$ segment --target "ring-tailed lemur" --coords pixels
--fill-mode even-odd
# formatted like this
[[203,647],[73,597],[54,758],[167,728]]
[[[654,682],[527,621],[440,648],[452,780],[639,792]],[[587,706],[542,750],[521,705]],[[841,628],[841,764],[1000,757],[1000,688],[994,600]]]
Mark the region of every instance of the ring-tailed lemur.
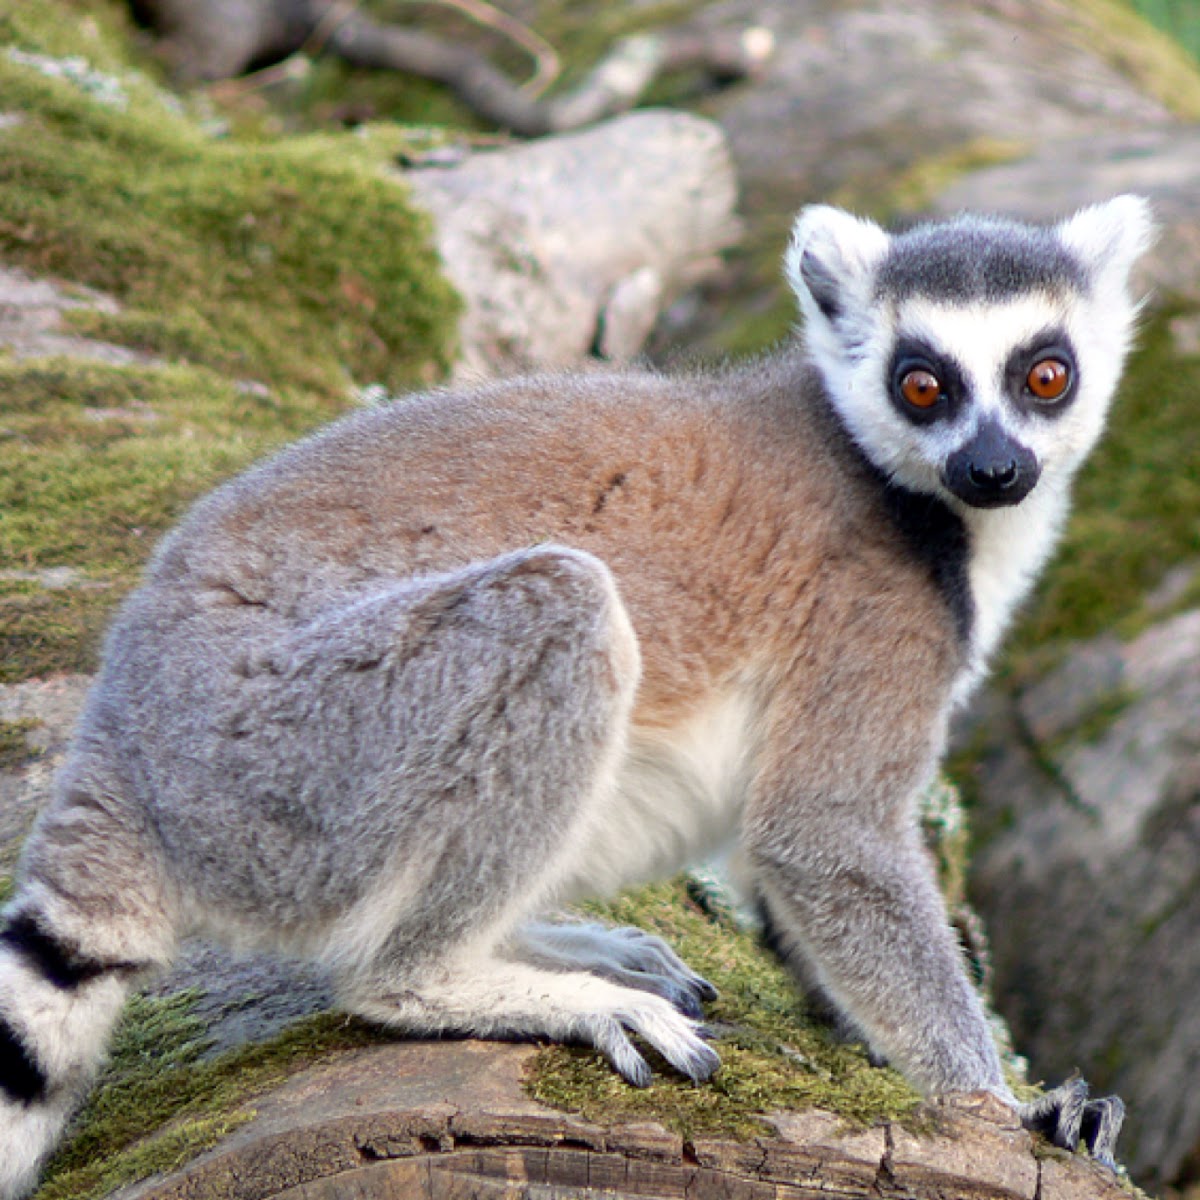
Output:
[[[939,762],[951,707],[966,694],[1060,531],[1072,477],[1100,433],[1135,322],[1126,276],[1151,234],[1145,202],[1124,196],[1047,229],[970,216],[896,235],[826,206],[801,213],[785,267],[805,315],[804,340],[765,360],[711,375],[662,376],[645,371],[533,378],[405,400],[349,416],[215,491],[166,539],[117,619],[54,798],[30,837],[0,938],[0,1197],[22,1194],[95,1068],[128,989],[191,932],[311,956],[335,971],[346,1008],[399,1029],[575,1039],[594,1044],[631,1083],[650,1074],[628,1033],[639,1033],[677,1070],[702,1081],[719,1065],[695,1020],[712,990],[657,939],[632,931],[527,923],[550,904],[665,875],[739,837],[751,885],[797,975],[816,984],[870,1043],[927,1093],[987,1089],[1013,1105],[980,1003],[968,981],[916,828],[913,801]],[[1107,1156],[1120,1116],[1119,1100],[1088,1103],[1076,1086],[1022,1115]]]

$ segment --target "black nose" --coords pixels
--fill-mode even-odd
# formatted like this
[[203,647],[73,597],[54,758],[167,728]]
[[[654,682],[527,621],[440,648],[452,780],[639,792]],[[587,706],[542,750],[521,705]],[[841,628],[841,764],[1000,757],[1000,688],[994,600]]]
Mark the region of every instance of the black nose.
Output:
[[991,464],[980,465],[974,462],[968,463],[967,472],[971,484],[983,491],[1003,492],[1016,485],[1020,478],[1020,466],[1014,458],[1003,465]]
[[991,508],[1017,504],[1033,489],[1040,475],[1040,467],[1034,453],[1005,431],[996,419],[985,419],[973,437],[948,457],[942,472],[943,481],[948,489],[963,502],[977,508]]

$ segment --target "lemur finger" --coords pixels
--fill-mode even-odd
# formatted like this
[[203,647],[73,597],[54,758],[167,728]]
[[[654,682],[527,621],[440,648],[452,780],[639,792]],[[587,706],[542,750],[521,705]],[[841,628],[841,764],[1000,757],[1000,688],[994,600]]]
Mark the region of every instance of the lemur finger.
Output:
[[675,1009],[683,1015],[693,1020],[700,1020],[703,1016],[703,1009],[699,999],[694,992],[685,987],[668,983],[661,993]]
[[648,1006],[630,1011],[622,1016],[623,1023],[647,1041],[677,1070],[696,1082],[703,1082],[713,1075],[720,1066],[720,1059],[716,1052],[703,1041],[694,1025],[670,1009],[658,1011]]
[[626,965],[646,972],[667,976],[696,992],[699,999],[703,1001],[715,999],[718,993],[713,985],[690,968],[665,940],[636,927],[620,927],[614,931],[622,941],[627,955]]
[[1125,1117],[1125,1105],[1118,1096],[1110,1096],[1088,1101],[1083,1109],[1080,1134],[1085,1145],[1094,1159],[1115,1171],[1116,1167],[1114,1149]]
[[610,1018],[599,1018],[589,1031],[591,1042],[626,1082],[638,1088],[648,1087],[652,1080],[652,1072],[645,1060],[635,1047],[619,1022]]

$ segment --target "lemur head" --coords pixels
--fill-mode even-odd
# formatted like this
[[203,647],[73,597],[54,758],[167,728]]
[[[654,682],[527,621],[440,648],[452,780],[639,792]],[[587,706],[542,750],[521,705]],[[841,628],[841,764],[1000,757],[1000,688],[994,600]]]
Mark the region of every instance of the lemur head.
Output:
[[1123,196],[1090,208],[1054,227],[1037,227],[1004,220],[965,216],[891,236],[875,224],[823,205],[804,209],[796,222],[784,269],[804,313],[807,352],[820,371],[842,421],[867,457],[890,478],[911,490],[938,495],[963,512],[1017,505],[1036,487],[1062,489],[1099,437],[1131,337],[1137,309],[1128,292],[1129,268],[1152,239],[1149,205],[1139,197]]

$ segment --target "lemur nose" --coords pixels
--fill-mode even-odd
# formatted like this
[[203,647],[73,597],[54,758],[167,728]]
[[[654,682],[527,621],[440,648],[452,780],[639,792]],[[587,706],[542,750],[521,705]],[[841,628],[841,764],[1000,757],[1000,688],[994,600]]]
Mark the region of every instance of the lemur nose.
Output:
[[968,467],[968,478],[977,488],[1005,491],[1016,483],[1020,472],[1018,463],[1011,458],[1005,466],[993,465],[981,467],[973,463]]

